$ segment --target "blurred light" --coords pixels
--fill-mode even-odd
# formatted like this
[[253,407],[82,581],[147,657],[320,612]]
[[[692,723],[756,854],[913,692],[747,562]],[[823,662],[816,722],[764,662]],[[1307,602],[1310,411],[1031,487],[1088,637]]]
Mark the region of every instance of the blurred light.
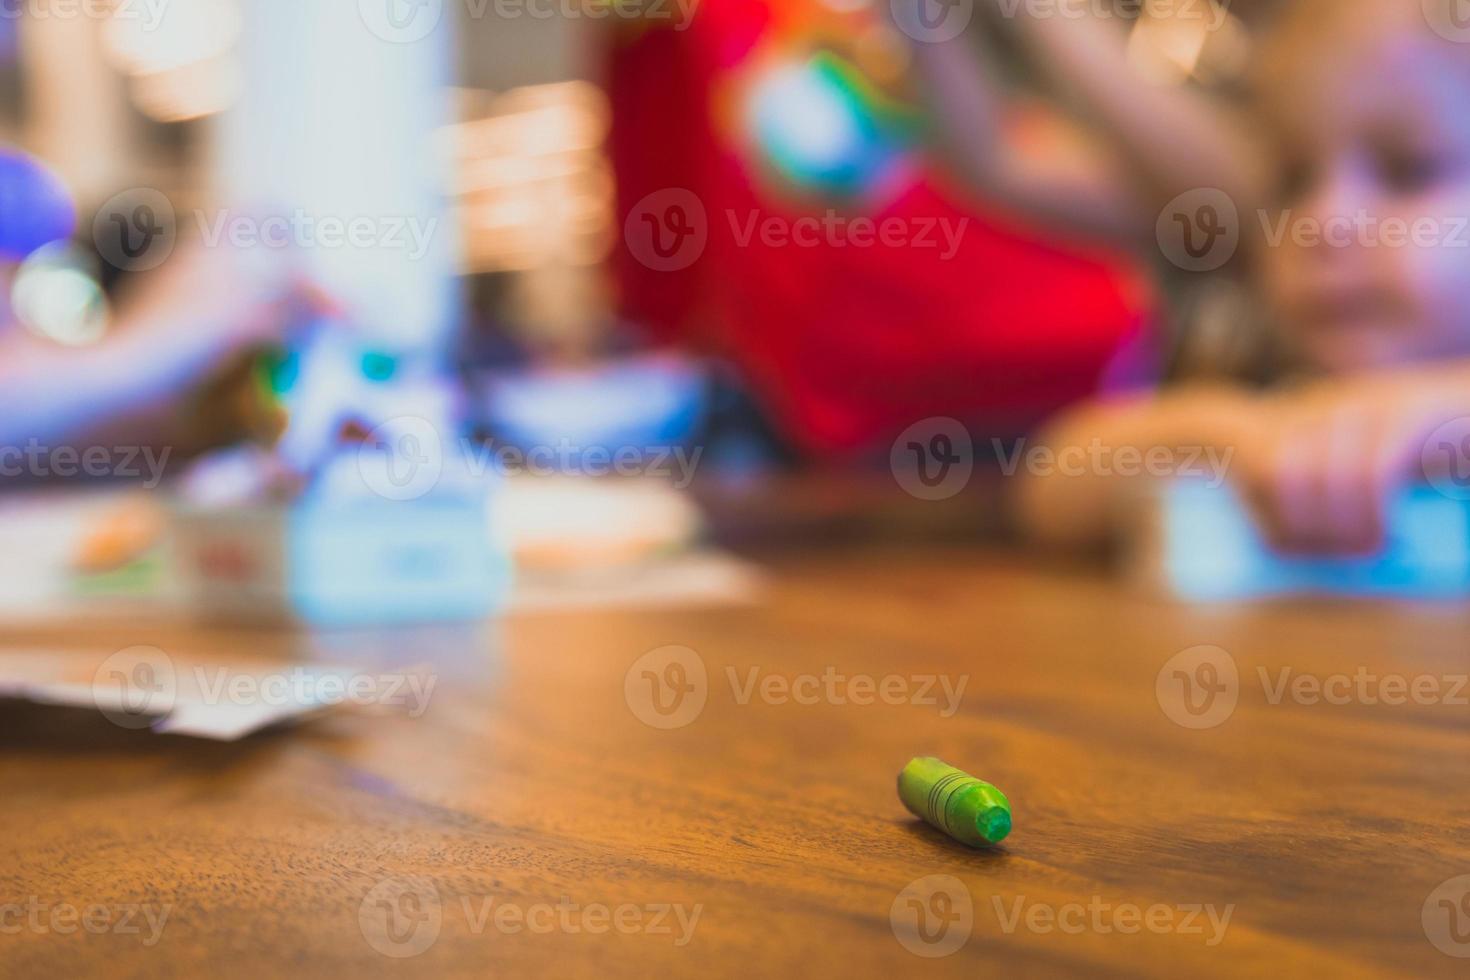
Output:
[[131,77],[130,96],[141,112],[160,122],[179,122],[220,112],[234,103],[243,83],[240,69],[231,55],[241,32],[241,14],[235,0],[172,0],[157,21],[137,16],[114,16],[107,22],[103,37],[104,50],[111,61]]
[[603,150],[611,114],[603,91],[584,81],[517,88],[498,96],[462,91],[462,100],[470,106],[470,118],[452,127],[448,135],[458,162],[455,183],[456,207],[464,233],[468,272],[525,271],[557,265],[593,266],[605,258],[613,238],[614,193],[610,165]]
[[20,266],[12,288],[11,303],[17,319],[32,332],[51,341],[69,346],[84,346],[98,342],[106,332],[108,317],[106,300],[99,284],[86,268],[85,260],[67,245],[51,245],[39,249]]
[[1162,84],[1178,84],[1194,74],[1210,33],[1210,23],[1220,14],[1215,0],[1207,0],[1210,11],[1209,17],[1200,16],[1200,12],[1191,8],[1187,15],[1182,9],[1177,13],[1169,13],[1173,8],[1150,3],[1131,31],[1128,40],[1127,55],[1130,62],[1144,77]]
[[139,109],[151,118],[166,123],[186,121],[223,111],[233,105],[243,85],[240,67],[234,58],[225,56],[134,77],[131,88],[132,99]]
[[831,50],[820,50],[797,61],[786,57],[756,71],[742,100],[742,123],[758,154],[792,185],[809,191],[842,196],[867,194],[884,185],[886,177],[893,174],[913,146],[916,117],[911,109],[883,93],[864,69]]
[[774,72],[758,86],[754,94],[751,109],[755,124],[765,141],[789,164],[804,171],[826,171],[838,168],[861,147],[861,136],[851,107],[824,78],[803,65],[789,65]]
[[157,21],[139,16],[114,16],[108,20],[103,37],[105,50],[119,68],[133,75],[155,74],[222,57],[234,47],[241,30],[241,15],[235,0],[172,0]]
[[494,538],[510,543],[522,570],[537,571],[586,569],[623,565],[647,559],[652,555],[688,546],[698,535],[702,521],[697,508],[686,496],[650,480],[609,480],[592,477],[518,475],[507,481],[490,512]]
[[452,118],[447,88],[458,17],[427,18],[433,29],[413,43],[394,43],[364,26],[363,13],[382,4],[313,0],[243,0],[250,18],[233,51],[246,81],[230,110],[220,115],[206,162],[208,195],[237,212],[263,216],[308,215],[313,222],[344,222],[360,230],[330,244],[315,233],[292,233],[294,270],[331,295],[353,330],[377,345],[417,358],[437,358],[462,310],[454,274],[461,240],[448,221],[449,158],[441,134]]

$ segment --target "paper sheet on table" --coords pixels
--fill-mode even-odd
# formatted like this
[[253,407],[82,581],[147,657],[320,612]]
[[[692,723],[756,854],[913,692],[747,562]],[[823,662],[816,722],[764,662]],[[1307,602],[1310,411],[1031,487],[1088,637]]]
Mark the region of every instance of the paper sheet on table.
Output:
[[[219,741],[234,741],[276,724],[298,720],[352,702],[353,681],[365,680],[375,693],[388,690],[387,675],[373,675],[347,667],[292,664],[236,665],[194,659],[145,647],[110,653],[55,651],[0,651],[0,713],[5,700],[96,710],[124,729],[142,729]],[[422,669],[390,675],[394,679],[423,674]],[[402,685],[394,684],[394,697]]]

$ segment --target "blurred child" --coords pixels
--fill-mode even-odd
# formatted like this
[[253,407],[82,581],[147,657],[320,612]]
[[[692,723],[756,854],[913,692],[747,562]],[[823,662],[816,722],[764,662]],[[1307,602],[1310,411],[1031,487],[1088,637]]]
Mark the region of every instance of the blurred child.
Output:
[[[1260,61],[1249,131],[1220,126],[1221,137],[1190,141],[1198,126],[1179,130],[1187,145],[1154,161],[1152,175],[1185,180],[1174,184],[1134,180],[1126,185],[1142,203],[1089,213],[1121,216],[1118,228],[1151,236],[1159,195],[1185,186],[1226,188],[1240,207],[1243,259],[1279,348],[1275,383],[1263,393],[1235,382],[1196,383],[1147,394],[1111,397],[1070,411],[1053,421],[1042,440],[1052,448],[1140,452],[1208,447],[1235,451],[1229,473],[1274,541],[1285,549],[1365,553],[1380,544],[1387,498],[1404,484],[1424,478],[1424,443],[1439,427],[1470,414],[1470,115],[1470,49],[1432,31],[1421,0],[1305,0],[1272,34]],[[1039,538],[1070,545],[1100,542],[1118,530],[1120,506],[1140,490],[1139,480],[1099,465],[1082,476],[1030,476],[1022,486],[1023,523]],[[1137,150],[1158,136],[1138,120],[1121,141]],[[1107,168],[1082,166],[1093,186],[1106,185]],[[1157,96],[1168,112],[1184,95]],[[1200,120],[1222,119],[1200,103]],[[931,75],[954,96],[955,81]],[[1242,141],[1235,132],[1255,132],[1258,143]],[[1124,200],[1104,189],[1094,201]]]

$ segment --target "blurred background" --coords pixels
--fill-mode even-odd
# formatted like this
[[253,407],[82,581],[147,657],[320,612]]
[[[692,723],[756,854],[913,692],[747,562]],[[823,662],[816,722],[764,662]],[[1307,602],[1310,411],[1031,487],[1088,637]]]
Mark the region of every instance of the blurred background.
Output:
[[[1039,221],[960,182],[929,147],[932,121],[917,98],[911,43],[894,27],[889,4],[855,0],[368,0],[334,4],[286,0],[5,0],[0,25],[1,237],[6,340],[3,438],[11,487],[142,482],[166,486],[172,517],[119,511],[67,540],[71,563],[113,573],[200,512],[208,536],[222,533],[214,515],[274,508],[276,521],[315,500],[361,498],[423,507],[493,478],[498,542],[526,567],[617,563],[692,546],[705,526],[696,494],[754,500],[785,473],[858,475],[895,493],[891,456],[914,426],[942,458],[932,430],[957,421],[976,464],[1059,408],[1097,392],[1130,341],[1159,321],[1159,291],[1138,254]],[[1116,20],[1130,65],[1160,88],[1237,90],[1268,3],[1135,4]],[[1011,92],[1043,91],[1037,67],[1003,31],[990,38],[992,64]],[[250,575],[257,564],[211,540],[195,547],[196,573]],[[806,519],[842,512],[852,495],[787,500]],[[1013,121],[1020,140],[1039,122],[1023,111]]]

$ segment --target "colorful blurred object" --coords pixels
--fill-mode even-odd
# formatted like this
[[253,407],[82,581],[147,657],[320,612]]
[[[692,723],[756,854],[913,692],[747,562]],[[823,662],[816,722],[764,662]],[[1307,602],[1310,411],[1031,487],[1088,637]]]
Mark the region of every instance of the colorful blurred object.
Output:
[[753,86],[746,111],[750,128],[768,163],[782,176],[799,187],[815,189],[833,195],[854,196],[878,186],[916,142],[917,113],[884,97],[856,66],[833,51],[820,50],[803,61],[784,61],[765,73]]
[[1382,596],[1463,600],[1470,592],[1470,505],[1424,485],[1399,492],[1388,504],[1384,542],[1374,554],[1341,557],[1279,553],[1269,544],[1237,492],[1227,485],[1213,486],[1200,481],[1180,480],[1161,489],[1148,528],[1133,538],[1131,564],[1135,577],[1148,586],[1159,587],[1190,602],[1233,602],[1297,595],[1365,597]]
[[67,242],[54,241],[34,249],[17,270],[11,289],[10,304],[17,320],[35,335],[59,344],[76,347],[97,343],[106,333],[111,312],[98,277],[95,259]]
[[12,149],[0,148],[0,260],[20,262],[41,246],[70,237],[76,227],[76,210],[70,194],[57,176],[33,158]]
[[[859,50],[884,48],[872,40],[874,10],[842,15],[815,0],[706,0],[685,30],[651,29],[625,40],[612,51],[607,73],[614,117],[609,141],[618,185],[618,227],[625,227],[635,208],[677,189],[701,205],[708,243],[678,269],[656,268],[624,244],[613,255],[623,313],[666,342],[719,351],[739,363],[765,410],[795,446],[820,457],[872,453],[913,422],[936,415],[1016,430],[1097,389],[1109,363],[1146,320],[1149,300],[1140,275],[1117,257],[1059,240],[965,200],[927,159],[901,151],[905,126],[882,122],[884,99],[902,105],[901,57],[859,57]],[[816,242],[779,241],[749,231],[770,225],[789,231],[798,222],[849,222],[860,218],[899,229],[901,239],[857,244],[822,230]],[[756,141],[739,125],[743,94],[792,51],[808,53],[785,83],[786,105],[770,95]],[[878,175],[884,179],[864,193],[835,199],[810,192],[822,186],[853,187]],[[816,141],[809,114],[837,112]],[[862,68],[866,93],[842,60]],[[790,187],[782,188],[768,179],[773,168]]]
[[705,411],[705,379],[694,363],[680,357],[652,356],[615,361],[592,369],[554,369],[510,373],[494,378],[485,397],[486,421],[501,441],[524,448],[561,445],[603,451],[608,447],[621,447],[641,453],[690,442]]
[[290,344],[261,354],[254,365],[252,392],[279,422],[263,429],[279,458],[291,472],[303,476],[316,476],[349,444],[357,442],[392,419],[406,416],[445,433],[451,430],[456,396],[451,386],[434,371],[415,361],[412,368],[398,352],[379,347],[349,324],[326,317],[304,329]]

